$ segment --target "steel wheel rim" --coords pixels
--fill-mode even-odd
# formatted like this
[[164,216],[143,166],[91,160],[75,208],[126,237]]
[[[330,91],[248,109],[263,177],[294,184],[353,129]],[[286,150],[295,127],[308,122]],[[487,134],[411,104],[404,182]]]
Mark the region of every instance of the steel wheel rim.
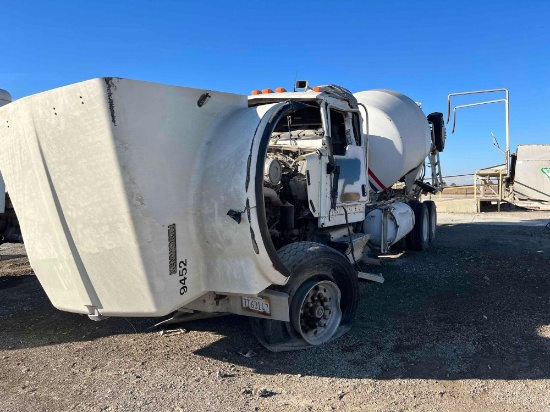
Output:
[[340,306],[341,293],[336,283],[326,280],[321,281],[309,281],[302,284],[296,294],[297,302],[292,319],[293,326],[305,341],[312,345],[319,345],[324,343],[331,339],[340,325],[342,314]]

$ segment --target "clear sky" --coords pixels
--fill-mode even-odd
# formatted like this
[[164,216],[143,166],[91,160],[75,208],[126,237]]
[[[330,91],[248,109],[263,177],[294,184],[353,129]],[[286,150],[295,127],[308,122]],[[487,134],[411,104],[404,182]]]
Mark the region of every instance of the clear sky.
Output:
[[[15,99],[53,88],[96,77],[114,76],[245,94],[256,88],[292,87],[296,78],[309,80],[311,84],[339,84],[354,92],[374,88],[387,88],[399,91],[422,103],[425,112],[446,111],[446,95],[453,92],[505,87],[510,90],[512,152],[520,144],[550,144],[550,1],[469,1],[286,1],[74,1],[0,0],[0,87],[9,91]],[[503,157],[492,145],[490,132],[494,132],[504,147],[504,104],[498,104],[460,111],[455,135],[450,135],[442,157],[443,175],[473,173],[476,169],[503,163]],[[476,98],[461,98],[456,104],[475,102]]]

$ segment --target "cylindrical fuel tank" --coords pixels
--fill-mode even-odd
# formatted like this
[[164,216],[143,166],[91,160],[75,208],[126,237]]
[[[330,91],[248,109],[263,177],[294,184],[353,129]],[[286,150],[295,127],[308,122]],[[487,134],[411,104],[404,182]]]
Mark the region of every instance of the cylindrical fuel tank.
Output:
[[0,89],[0,107],[12,102],[12,98],[9,92],[5,91],[7,90]]
[[366,107],[368,112],[369,154],[369,179],[370,187],[377,192],[382,191],[394,184],[403,176],[420,165],[429,153],[431,146],[431,133],[426,116],[417,104],[407,96],[391,90],[370,90],[353,94],[358,102]]
[[[386,207],[374,209],[368,213],[363,223],[363,229],[364,233],[370,234],[370,241],[377,246],[381,246],[383,237],[382,230],[384,227],[385,233],[384,237],[387,242],[387,246],[391,246],[399,241],[413,229],[415,221],[413,209],[408,204],[401,202],[396,202]],[[383,218],[386,221],[382,223]]]

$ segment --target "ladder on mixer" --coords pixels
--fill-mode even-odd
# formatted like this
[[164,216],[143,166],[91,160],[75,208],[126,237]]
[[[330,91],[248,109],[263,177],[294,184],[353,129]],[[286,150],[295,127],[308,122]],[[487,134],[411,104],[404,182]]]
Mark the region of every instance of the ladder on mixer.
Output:
[[431,170],[432,178],[432,186],[439,192],[443,190],[443,180],[440,163],[440,156],[439,152],[434,148],[429,155],[429,161]]

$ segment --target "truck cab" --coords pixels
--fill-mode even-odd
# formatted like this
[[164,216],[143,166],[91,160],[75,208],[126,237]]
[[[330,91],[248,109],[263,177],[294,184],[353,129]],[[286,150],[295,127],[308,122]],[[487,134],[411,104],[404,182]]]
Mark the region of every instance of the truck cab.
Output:
[[[254,92],[249,98],[249,106],[256,106],[278,102],[291,101],[296,103],[296,109],[281,119],[273,128],[267,149],[265,174],[266,212],[274,243],[280,248],[296,238],[311,239],[311,233],[320,229],[364,221],[365,205],[369,202],[367,128],[366,111],[358,105],[351,92],[339,86],[319,86],[314,89],[298,92],[289,92],[279,89],[274,93],[269,89]],[[283,219],[273,206],[279,207],[283,212]],[[288,219],[288,214],[293,214],[297,219]],[[285,233],[292,238],[284,239]],[[291,229],[288,234],[284,229]]]

